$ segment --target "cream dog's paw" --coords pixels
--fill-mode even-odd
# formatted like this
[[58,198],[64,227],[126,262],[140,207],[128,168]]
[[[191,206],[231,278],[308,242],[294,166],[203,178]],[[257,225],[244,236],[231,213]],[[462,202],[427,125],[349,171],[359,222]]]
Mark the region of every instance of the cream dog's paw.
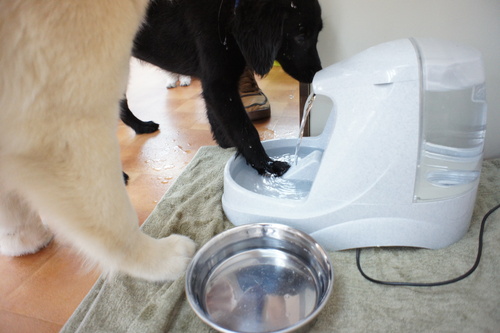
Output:
[[35,253],[47,246],[53,238],[53,234],[42,224],[32,224],[28,225],[23,225],[16,229],[7,231],[7,230],[0,231],[0,254],[8,256],[20,256]]
[[152,281],[162,281],[175,280],[183,275],[196,249],[196,244],[190,238],[183,236],[174,234],[165,238],[159,239],[153,239],[143,234],[142,244],[138,244],[137,249],[133,251],[133,255],[124,257],[125,261],[121,265],[115,266],[115,270],[124,272],[136,277]]
[[166,279],[171,280],[179,278],[184,273],[196,250],[196,243],[189,238],[185,236],[174,234],[166,238],[159,240],[164,248],[166,256],[165,260],[163,273]]

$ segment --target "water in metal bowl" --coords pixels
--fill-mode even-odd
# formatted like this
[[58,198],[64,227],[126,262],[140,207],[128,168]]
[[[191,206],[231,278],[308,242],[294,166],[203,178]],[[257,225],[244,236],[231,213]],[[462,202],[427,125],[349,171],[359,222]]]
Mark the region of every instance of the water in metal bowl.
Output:
[[231,229],[213,238],[199,250],[188,268],[186,279],[186,293],[191,307],[205,323],[222,332],[296,332],[308,327],[324,306],[331,292],[333,281],[333,270],[326,253],[310,236],[295,229],[280,224],[250,224]]

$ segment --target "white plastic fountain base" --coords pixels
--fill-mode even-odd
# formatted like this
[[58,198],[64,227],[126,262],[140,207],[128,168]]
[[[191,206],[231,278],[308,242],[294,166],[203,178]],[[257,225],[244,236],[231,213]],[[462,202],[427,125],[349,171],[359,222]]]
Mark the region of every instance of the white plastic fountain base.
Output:
[[[309,233],[325,248],[332,250],[380,246],[398,246],[421,247],[435,249],[445,247],[461,239],[468,229],[474,205],[482,160],[486,118],[484,79],[481,55],[474,49],[435,39],[404,39],[376,46],[347,60],[324,69],[316,74],[312,86],[316,98],[311,112],[331,113],[321,135],[302,139],[299,154],[299,162],[281,178],[259,175],[240,157],[229,159],[224,171],[224,191],[222,203],[226,216],[235,225],[264,222],[285,224]],[[294,154],[297,139],[282,139],[262,142],[270,157],[278,158]]]

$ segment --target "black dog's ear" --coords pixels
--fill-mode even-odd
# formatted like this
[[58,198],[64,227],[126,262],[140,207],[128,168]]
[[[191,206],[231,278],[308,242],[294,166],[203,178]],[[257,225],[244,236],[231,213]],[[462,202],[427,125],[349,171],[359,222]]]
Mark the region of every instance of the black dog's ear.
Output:
[[284,8],[280,5],[281,1],[277,0],[240,0],[238,7],[237,6],[233,24],[233,35],[248,65],[258,74],[262,76],[268,73],[271,69],[281,46],[284,19],[286,14]]

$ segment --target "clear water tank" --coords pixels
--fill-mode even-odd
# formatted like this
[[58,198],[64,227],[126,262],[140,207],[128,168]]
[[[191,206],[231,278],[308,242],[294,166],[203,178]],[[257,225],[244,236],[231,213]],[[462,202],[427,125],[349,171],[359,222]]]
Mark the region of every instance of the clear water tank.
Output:
[[444,199],[461,195],[476,186],[479,180],[483,151],[486,123],[486,109],[485,76],[481,53],[475,49],[441,40],[420,38],[411,40],[416,48],[420,63],[421,87],[421,145],[415,191],[415,201]]

